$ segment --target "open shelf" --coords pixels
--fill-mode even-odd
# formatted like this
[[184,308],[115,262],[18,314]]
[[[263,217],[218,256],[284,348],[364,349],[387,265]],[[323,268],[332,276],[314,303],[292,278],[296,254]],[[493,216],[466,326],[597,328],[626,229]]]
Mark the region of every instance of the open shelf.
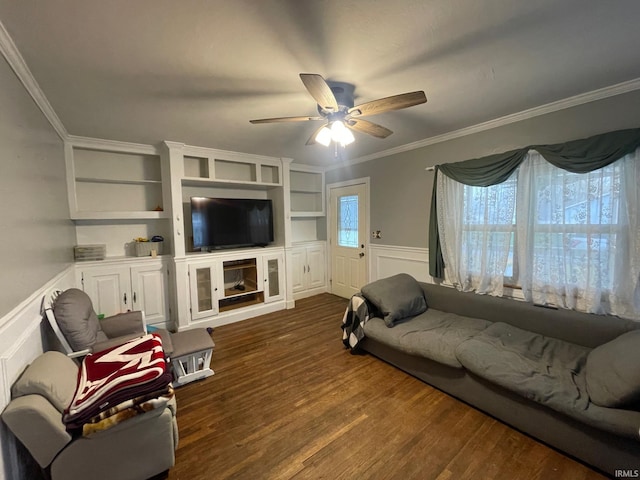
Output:
[[258,274],[256,258],[227,261],[223,261],[224,293],[224,297],[220,300],[219,305],[220,311],[229,310],[242,307],[256,303],[261,303],[264,299],[262,292],[258,292]]
[[222,312],[259,304],[264,303],[264,296],[263,292],[255,292],[253,293],[247,293],[233,297],[221,299],[219,302],[219,311]]

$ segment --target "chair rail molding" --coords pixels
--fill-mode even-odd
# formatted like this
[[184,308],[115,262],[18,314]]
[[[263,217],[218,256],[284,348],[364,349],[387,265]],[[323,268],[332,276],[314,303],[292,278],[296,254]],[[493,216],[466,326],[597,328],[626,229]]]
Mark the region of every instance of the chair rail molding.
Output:
[[406,273],[411,275],[419,281],[432,283],[433,281],[428,272],[428,256],[429,252],[428,248],[370,244],[369,248],[370,268],[370,280],[373,281],[400,273]]

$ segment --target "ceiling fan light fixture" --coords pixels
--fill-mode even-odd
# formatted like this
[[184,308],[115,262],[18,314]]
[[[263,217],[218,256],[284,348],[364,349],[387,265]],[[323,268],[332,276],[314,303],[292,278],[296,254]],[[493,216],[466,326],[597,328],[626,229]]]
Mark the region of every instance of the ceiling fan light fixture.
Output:
[[329,146],[330,143],[332,139],[332,133],[330,129],[326,126],[325,125],[318,133],[315,138],[315,141],[320,144],[326,147]]
[[355,139],[351,131],[346,127],[342,121],[338,120],[331,123],[331,138],[335,143],[339,143],[344,147],[354,142]]

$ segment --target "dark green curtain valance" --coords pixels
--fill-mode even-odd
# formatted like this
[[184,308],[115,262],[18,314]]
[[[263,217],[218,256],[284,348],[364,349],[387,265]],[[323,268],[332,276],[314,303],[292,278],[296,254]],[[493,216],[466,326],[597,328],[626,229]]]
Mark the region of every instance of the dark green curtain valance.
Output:
[[532,145],[505,153],[453,163],[436,166],[433,185],[429,232],[429,274],[436,278],[444,278],[444,262],[439,238],[437,212],[436,185],[437,176],[441,173],[463,184],[484,187],[498,184],[507,180],[522,162],[529,150],[536,150],[549,162],[555,166],[574,173],[586,173],[606,166],[640,148],[640,128],[610,132],[587,138],[554,145]]

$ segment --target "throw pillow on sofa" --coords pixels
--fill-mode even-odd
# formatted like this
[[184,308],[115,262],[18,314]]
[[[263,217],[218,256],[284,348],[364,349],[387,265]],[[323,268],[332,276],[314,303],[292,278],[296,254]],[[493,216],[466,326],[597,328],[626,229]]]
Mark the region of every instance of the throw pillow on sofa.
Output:
[[619,408],[636,404],[640,401],[640,350],[640,330],[634,330],[621,335],[613,340],[595,348],[589,353],[586,363],[586,376],[587,390],[592,402],[603,407],[615,407]]
[[427,310],[427,305],[424,293],[418,282],[412,276],[402,273],[378,280],[368,284],[362,287],[361,292],[364,297],[375,306],[382,315],[385,323],[389,327],[393,327],[396,321],[417,315]]

